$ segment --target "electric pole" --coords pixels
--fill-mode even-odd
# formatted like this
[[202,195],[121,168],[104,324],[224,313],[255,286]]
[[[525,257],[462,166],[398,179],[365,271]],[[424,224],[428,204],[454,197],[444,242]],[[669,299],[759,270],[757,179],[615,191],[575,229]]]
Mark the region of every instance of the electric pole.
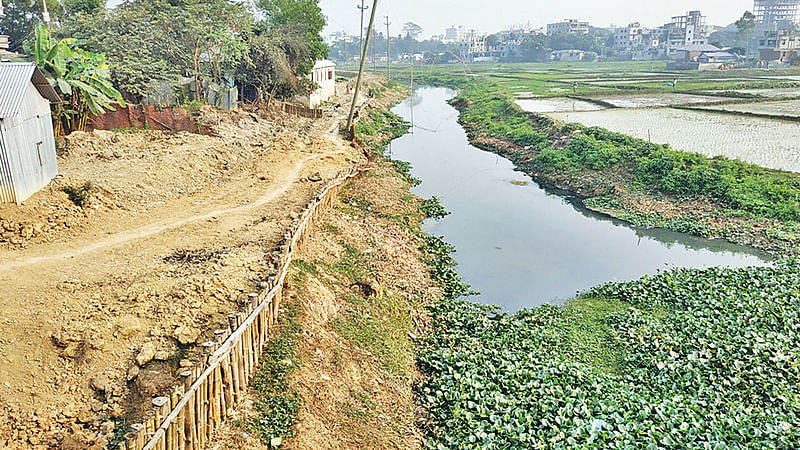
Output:
[[369,6],[364,4],[366,0],[361,0],[361,5],[356,7],[360,10],[361,16],[360,34],[359,47],[359,52],[360,54],[363,50],[364,28],[364,11],[370,8]]
[[43,6],[43,21],[46,25],[48,31],[50,31],[50,15],[47,8],[46,0],[42,0]]
[[375,18],[378,0],[374,0],[373,7],[371,14],[365,43],[362,51],[359,71],[356,85],[347,123],[347,127],[348,133],[351,128],[353,122],[353,118],[358,99],[365,62],[370,41],[371,33],[373,29]]
[[390,34],[389,27],[391,24],[388,14],[385,18],[385,22],[387,33],[386,32],[387,48],[387,79],[391,79],[390,67],[391,63],[390,48]]

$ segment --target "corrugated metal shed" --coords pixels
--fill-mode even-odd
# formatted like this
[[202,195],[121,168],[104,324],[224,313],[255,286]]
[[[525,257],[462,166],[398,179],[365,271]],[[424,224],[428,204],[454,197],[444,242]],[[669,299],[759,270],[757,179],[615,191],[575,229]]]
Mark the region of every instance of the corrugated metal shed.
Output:
[[0,119],[12,117],[19,113],[25,94],[26,87],[32,82],[42,96],[52,102],[60,102],[61,100],[44,75],[37,67],[35,63],[12,63],[0,63]]
[[33,63],[8,63],[0,62],[0,202],[11,202],[20,203],[48,184],[58,173],[57,161],[51,114],[51,102],[61,101],[42,73]]

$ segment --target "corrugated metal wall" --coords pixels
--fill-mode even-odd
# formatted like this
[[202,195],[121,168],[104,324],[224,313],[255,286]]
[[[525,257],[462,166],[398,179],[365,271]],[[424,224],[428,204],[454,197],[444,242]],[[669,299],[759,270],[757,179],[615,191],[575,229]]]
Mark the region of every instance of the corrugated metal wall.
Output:
[[0,118],[0,203],[15,203],[16,199],[14,194],[13,183],[8,156],[5,144],[4,121]]
[[25,93],[25,97],[18,114],[12,118],[4,119],[4,143],[13,186],[14,200],[18,203],[24,201],[47,185],[58,173],[54,136],[49,101],[43,98],[32,83],[28,83]]

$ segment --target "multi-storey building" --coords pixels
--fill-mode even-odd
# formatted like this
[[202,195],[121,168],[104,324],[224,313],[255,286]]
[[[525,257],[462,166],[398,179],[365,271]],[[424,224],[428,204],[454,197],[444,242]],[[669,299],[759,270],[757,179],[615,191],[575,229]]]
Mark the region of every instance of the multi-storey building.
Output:
[[709,38],[715,27],[707,25],[706,16],[703,16],[700,11],[690,11],[685,15],[672,17],[672,21],[664,26],[662,40],[665,54],[672,55],[676,49],[678,49],[689,46],[701,46],[709,44]]
[[565,19],[564,21],[547,25],[547,35],[566,34],[588,34],[590,26],[588,22],[582,22],[575,19]]
[[642,60],[649,60],[656,59],[664,53],[661,47],[663,40],[664,32],[664,28],[649,29],[644,27],[638,22],[614,30],[614,45],[615,49],[623,53],[630,54],[633,59]]
[[792,25],[800,23],[800,0],[754,0],[754,13],[756,16],[757,32],[761,33],[765,31],[781,31],[792,27]]
[[478,38],[480,34],[477,29],[468,29],[462,25],[461,26],[448,28],[445,31],[444,42],[455,43],[460,43],[467,42],[474,39]]

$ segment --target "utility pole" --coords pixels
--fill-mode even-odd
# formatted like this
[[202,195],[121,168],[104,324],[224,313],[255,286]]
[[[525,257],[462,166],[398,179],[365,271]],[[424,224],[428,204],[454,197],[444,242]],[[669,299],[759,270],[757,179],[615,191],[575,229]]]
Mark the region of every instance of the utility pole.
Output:
[[388,14],[385,18],[386,31],[387,49],[387,79],[391,79],[391,75],[390,68],[391,64],[390,47],[390,34],[389,27],[391,24]]
[[370,8],[369,6],[364,4],[366,0],[361,0],[361,5],[356,7],[360,10],[361,16],[360,34],[359,47],[359,53],[361,54],[363,50],[364,28],[364,11]]
[[370,18],[368,32],[367,31],[366,41],[362,52],[359,71],[356,85],[347,123],[347,127],[348,133],[351,128],[353,122],[353,118],[358,99],[365,62],[370,41],[371,32],[373,28],[374,24],[378,0],[374,0],[373,7]]
[[50,31],[50,22],[51,20],[50,15],[47,8],[46,0],[42,0],[43,6],[43,20],[46,25],[48,31]]

